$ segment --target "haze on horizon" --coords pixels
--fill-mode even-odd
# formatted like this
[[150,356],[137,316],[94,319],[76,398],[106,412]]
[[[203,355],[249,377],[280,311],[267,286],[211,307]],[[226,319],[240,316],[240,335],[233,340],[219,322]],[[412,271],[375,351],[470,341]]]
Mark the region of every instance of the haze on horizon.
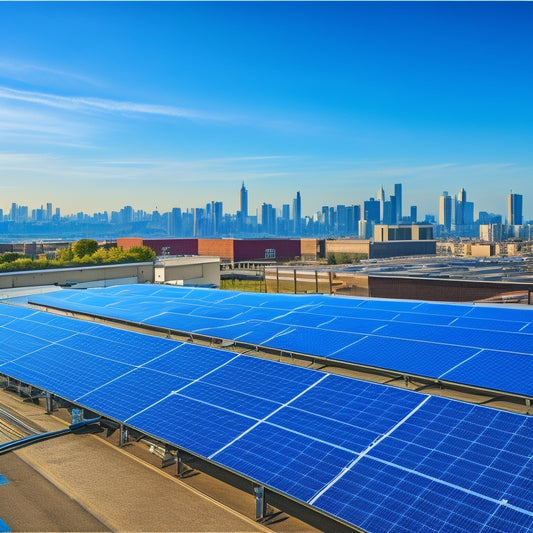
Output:
[[223,201],[226,213],[238,210],[238,192],[243,179],[248,189],[250,210],[267,201],[278,208],[302,191],[302,214],[311,214],[323,205],[358,204],[374,195],[382,184],[389,195],[394,183],[403,183],[404,206],[418,204],[420,214],[437,212],[442,190],[456,195],[462,186],[477,210],[506,213],[506,195],[511,191],[524,195],[524,219],[533,219],[533,36],[531,30],[533,6],[530,2],[478,2],[36,2],[0,2],[0,206],[6,213],[12,202],[37,207],[50,201],[64,212],[116,210],[127,204],[145,210],[199,207],[212,200]]

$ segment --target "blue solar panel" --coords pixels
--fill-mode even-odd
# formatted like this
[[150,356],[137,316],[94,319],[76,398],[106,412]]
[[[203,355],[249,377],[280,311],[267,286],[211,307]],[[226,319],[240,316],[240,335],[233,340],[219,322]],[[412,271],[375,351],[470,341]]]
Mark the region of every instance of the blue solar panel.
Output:
[[[396,531],[439,531],[497,529],[524,531],[533,527],[532,479],[533,419],[526,417],[371,383],[200,346],[95,325],[98,335],[75,334],[77,321],[65,318],[61,325],[73,334],[78,350],[0,328],[1,348],[18,347],[29,354],[0,365],[0,372],[45,389],[99,413],[119,420],[147,434],[197,454],[365,530],[378,532],[385,528]],[[37,320],[32,327],[47,327]]]
[[48,326],[35,322],[22,320],[18,320],[4,326],[5,329],[22,333],[37,338],[49,341],[56,342],[71,336],[74,335],[72,331],[56,328],[51,328]]
[[[69,292],[67,307],[85,306],[83,311],[147,324],[163,328],[241,342],[294,353],[300,353],[437,379],[441,376],[456,377],[458,383],[491,389],[497,383],[480,368],[480,372],[460,373],[460,365],[481,350],[533,354],[533,310],[445,303],[344,297],[321,295],[286,295],[212,290],[208,289],[133,285],[110,290],[62,291],[34,297],[39,302]],[[500,372],[509,382],[504,388],[492,389],[529,395],[530,388],[516,374],[521,372],[514,367],[507,367]],[[498,368],[505,364],[504,358],[495,357],[491,363]],[[448,373],[459,364],[458,372]],[[476,363],[475,358],[465,369]]]
[[421,302],[398,300],[374,299],[363,300],[359,307],[370,309],[379,309],[383,310],[400,312],[405,311],[412,311],[421,305]]
[[485,318],[495,320],[502,320],[522,322],[532,322],[533,310],[526,306],[522,309],[504,306],[496,306],[474,305],[468,316],[472,318]]
[[422,314],[427,314],[444,315],[450,317],[460,317],[469,314],[472,308],[470,304],[453,303],[431,302],[422,302],[414,308],[414,312]]
[[421,328],[413,324],[402,324],[390,323],[380,330],[380,334],[384,336],[416,340],[422,340],[445,344],[473,347],[533,354],[533,336],[525,334],[518,335],[506,332],[479,330],[474,330],[466,328],[456,328],[449,326],[437,326],[427,325]]
[[533,324],[530,324],[526,326],[521,330],[522,333],[526,333],[533,334]]
[[176,349],[146,363],[145,367],[172,375],[191,380],[197,379],[209,372],[228,362],[237,356],[233,353],[209,348],[202,346],[184,343],[178,346]]
[[171,394],[148,409],[139,413],[126,420],[128,424],[146,433],[157,436],[165,441],[176,444],[185,449],[201,455],[207,457],[221,448],[255,424],[256,420],[214,406],[189,399],[179,394]]
[[324,323],[324,317],[323,320],[323,324],[318,326],[321,329],[359,333],[371,333],[379,329],[388,322],[378,320],[346,317],[336,317],[331,320]]
[[[182,314],[172,313],[168,312],[160,315],[153,316],[148,320],[139,313],[139,316],[138,320],[154,326],[171,329],[178,331],[191,332],[201,331],[207,328],[214,328],[226,325],[227,321],[215,318],[206,318]],[[122,317],[126,318],[127,313],[122,313]]]
[[425,324],[444,325],[448,325],[451,323],[455,324],[456,318],[445,315],[433,314],[411,313],[402,312],[397,314],[393,319],[394,322],[416,323],[421,325]]
[[533,397],[533,356],[529,355],[487,350],[483,350],[474,357],[468,360],[441,376],[441,379],[452,382],[468,384],[498,391],[503,391]]
[[0,372],[43,389],[51,391],[58,395],[68,399],[74,399],[113,379],[129,371],[131,367],[123,364],[97,357],[88,357],[82,353],[56,344],[45,347],[40,350],[19,358],[12,362],[6,362],[0,366]]
[[267,424],[258,426],[230,446],[213,457],[214,460],[253,479],[262,479],[266,485],[305,502],[327,483],[354,458],[354,453],[333,446],[325,442],[321,442],[300,434]]
[[431,377],[438,377],[455,366],[461,363],[478,352],[478,349],[458,346],[448,346],[436,343],[406,340],[375,336],[368,336],[357,343],[336,353],[335,358],[339,360],[379,368],[384,368],[416,375]]
[[0,315],[17,318],[21,318],[26,317],[32,315],[34,311],[26,308],[5,304],[0,303]]
[[[283,350],[324,357],[330,357],[337,352],[354,343],[363,338],[363,335],[354,333],[348,333],[340,331],[323,330],[294,326],[289,326],[288,330],[261,342],[255,341],[259,344],[278,349]],[[244,339],[253,339],[255,333],[243,338]]]
[[190,383],[190,381],[176,376],[140,367],[120,376],[120,379],[111,380],[106,384],[77,398],[76,401],[81,403],[88,408],[96,412],[118,420],[125,420],[156,403],[162,398]]
[[[495,331],[514,332],[520,332],[527,333],[524,328],[527,324],[523,322],[519,322],[506,320],[486,319],[480,318],[462,317],[455,320],[452,325],[457,327],[468,328],[479,330],[479,329]],[[532,333],[533,331],[528,332]]]
[[[384,433],[419,405],[424,396],[404,390],[328,374],[327,377],[290,404],[291,408],[310,412],[327,419],[333,420],[353,426],[355,431],[365,430],[377,434]],[[336,435],[331,435],[329,439],[336,439]]]
[[269,399],[280,404],[284,404],[305,390],[308,386],[317,381],[317,373],[304,368],[276,363],[271,361],[245,356],[240,356],[214,372],[204,377],[203,382],[238,391],[256,397]]

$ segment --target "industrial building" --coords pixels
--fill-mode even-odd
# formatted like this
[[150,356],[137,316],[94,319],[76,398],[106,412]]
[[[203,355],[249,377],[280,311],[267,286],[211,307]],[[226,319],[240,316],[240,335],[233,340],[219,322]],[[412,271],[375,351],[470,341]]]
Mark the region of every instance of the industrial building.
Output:
[[257,261],[266,259],[281,262],[291,260],[314,261],[327,258],[329,254],[339,253],[360,255],[370,258],[382,258],[398,256],[427,255],[436,254],[436,241],[432,240],[431,232],[423,227],[407,226],[411,238],[407,240],[394,240],[394,227],[390,231],[391,238],[380,242],[370,240],[352,239],[202,239],[161,239],[121,238],[117,239],[117,245],[127,250],[133,246],[147,246],[154,250],[157,255],[180,255],[219,256],[223,262]]
[[13,289],[17,288],[59,285],[78,285],[79,287],[115,285],[119,283],[168,283],[210,286],[220,286],[220,258],[205,256],[204,257],[160,258],[155,262],[145,262],[108,265],[88,266],[0,273],[0,289]]

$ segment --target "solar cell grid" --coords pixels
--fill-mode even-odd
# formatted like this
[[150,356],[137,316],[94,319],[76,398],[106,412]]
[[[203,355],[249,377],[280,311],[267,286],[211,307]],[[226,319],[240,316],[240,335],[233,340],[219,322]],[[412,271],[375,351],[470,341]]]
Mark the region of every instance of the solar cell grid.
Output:
[[441,379],[450,382],[467,384],[499,391],[521,395],[527,395],[533,397],[533,357],[528,354],[519,354],[489,350],[483,350],[470,359],[440,376]]
[[518,335],[506,332],[497,331],[475,330],[464,328],[457,328],[449,326],[440,326],[426,325],[423,329],[412,324],[402,324],[390,323],[380,330],[381,335],[403,339],[420,340],[444,344],[509,351],[533,354],[533,337],[526,334]]
[[[479,349],[533,354],[532,310],[516,310],[459,304],[355,298],[321,295],[287,295],[215,291],[207,289],[152,286],[127,286],[115,291],[116,303],[103,309],[95,305],[81,310],[136,322],[140,321],[162,328],[234,340],[290,352],[302,353],[379,368],[434,378],[441,377],[466,385],[525,395],[530,393],[530,387],[504,359],[491,361],[498,368],[501,379],[492,379],[489,371],[479,367],[484,358],[469,360]],[[107,289],[87,290],[96,300],[110,294]],[[369,335],[354,344],[355,338],[331,333],[335,331],[350,334]],[[143,296],[141,308],[132,305],[141,292]],[[168,309],[187,309],[187,313],[168,312]],[[35,298],[53,298],[56,293]],[[312,328],[329,331],[315,333]],[[82,305],[71,301],[72,306]]]
[[321,330],[299,326],[287,326],[285,330],[281,330],[277,333],[269,338],[260,340],[256,335],[256,330],[240,339],[241,340],[267,346],[271,348],[324,357],[328,357],[363,338],[363,335],[355,333],[348,333],[340,331]]
[[17,320],[5,325],[4,324],[4,329],[15,331],[37,338],[53,342],[57,342],[72,336],[74,332],[60,328],[52,328],[47,325],[39,324],[40,323],[24,320]]
[[415,375],[434,377],[444,376],[447,371],[480,351],[478,349],[458,346],[448,346],[436,343],[398,339],[370,335],[362,339],[358,343],[343,349],[335,353],[335,359],[378,368],[385,368]]
[[265,418],[282,405],[278,402],[248,394],[226,387],[199,382],[192,384],[179,393],[190,399],[213,405],[222,409],[248,416],[258,420]]
[[250,428],[256,421],[252,418],[247,417],[218,408],[211,405],[195,401],[178,394],[172,394],[151,407],[127,419],[128,424],[148,434],[155,435],[168,442],[177,444],[183,448],[203,456],[207,457]]
[[527,323],[505,320],[499,320],[465,317],[460,317],[451,324],[456,327],[467,328],[478,330],[505,331],[508,332],[520,332],[526,327]]
[[[533,505],[531,501],[533,425],[531,418],[426,395],[237,354],[98,326],[98,337],[78,333],[71,339],[83,340],[84,352],[0,328],[2,348],[22,340],[24,351],[39,345],[38,351],[0,365],[0,371],[79,403],[83,406],[125,422],[147,434],[213,460],[223,466],[367,530],[379,532],[385,526],[395,531],[464,530],[504,527],[523,531],[533,528]],[[141,367],[110,360],[110,356],[126,360],[130,349],[137,350],[135,364],[147,364]],[[37,320],[32,327],[47,327]],[[66,318],[74,325],[83,323]]]
[[269,425],[259,425],[230,446],[216,455],[214,459],[218,462],[253,479],[264,479],[266,485],[306,502],[335,475],[347,465],[353,457],[353,453],[334,447],[326,443],[311,439],[307,436]]
[[140,367],[121,375],[119,379],[111,380],[97,388],[76,399],[88,408],[96,412],[118,420],[125,420],[145,409],[170,393],[187,385],[191,381],[176,376]]
[[0,303],[0,314],[9,317],[18,318],[30,316],[34,311],[23,307],[20,307],[7,304]]

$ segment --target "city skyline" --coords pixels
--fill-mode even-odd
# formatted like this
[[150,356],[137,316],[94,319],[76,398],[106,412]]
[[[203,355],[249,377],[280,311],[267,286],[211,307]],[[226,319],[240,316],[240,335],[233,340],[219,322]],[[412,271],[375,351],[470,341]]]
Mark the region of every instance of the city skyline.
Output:
[[[234,185],[245,181],[249,186],[248,204],[258,209],[262,202],[280,206],[302,190],[302,213],[318,212],[322,205],[355,204],[374,196],[381,185],[390,193],[395,183],[403,183],[403,215],[410,205],[417,205],[419,216],[438,213],[438,197],[445,189],[456,195],[461,188],[485,211],[505,214],[510,191],[533,198],[533,105],[529,94],[533,81],[531,21],[533,6],[527,2],[361,2],[113,3],[0,3],[0,206],[6,212],[12,202],[35,206],[48,201],[68,212],[108,212],[123,204],[149,211],[202,205],[211,199],[221,200],[229,213],[240,209]],[[524,202],[524,220],[533,218],[531,203]]]
[[487,217],[500,219],[500,223],[512,225],[531,224],[533,221],[523,216],[523,195],[519,193],[510,193],[505,196],[506,211],[498,212],[489,212],[483,205],[479,206],[475,201],[467,201],[467,192],[462,186],[456,195],[445,190],[438,198],[438,211],[434,213],[422,213],[417,205],[403,203],[403,183],[395,183],[389,192],[381,185],[373,196],[358,201],[332,205],[324,204],[318,210],[306,212],[302,207],[302,198],[301,191],[296,191],[292,199],[279,199],[285,203],[274,205],[260,200],[255,209],[249,205],[248,190],[243,179],[239,190],[235,192],[239,208],[233,211],[228,209],[220,199],[212,199],[195,206],[176,205],[166,210],[157,210],[150,211],[131,205],[114,206],[112,210],[66,212],[62,207],[50,202],[40,202],[39,207],[35,207],[11,202],[8,209],[0,208],[0,222],[50,221],[64,219],[74,219],[79,216],[94,217],[117,215],[125,211],[148,217],[178,212],[182,214],[192,214],[197,211],[215,214],[219,217],[226,216],[234,217],[236,225],[235,231],[242,231],[248,223],[247,219],[253,218],[260,222],[265,218],[284,219],[293,223],[289,232],[296,234],[301,232],[300,224],[306,220],[318,219],[322,222],[327,221],[329,216],[325,209],[356,207],[359,213],[358,218],[369,222],[393,225],[400,224],[425,222],[442,226],[448,231],[453,227],[470,226],[477,222],[485,225]]

